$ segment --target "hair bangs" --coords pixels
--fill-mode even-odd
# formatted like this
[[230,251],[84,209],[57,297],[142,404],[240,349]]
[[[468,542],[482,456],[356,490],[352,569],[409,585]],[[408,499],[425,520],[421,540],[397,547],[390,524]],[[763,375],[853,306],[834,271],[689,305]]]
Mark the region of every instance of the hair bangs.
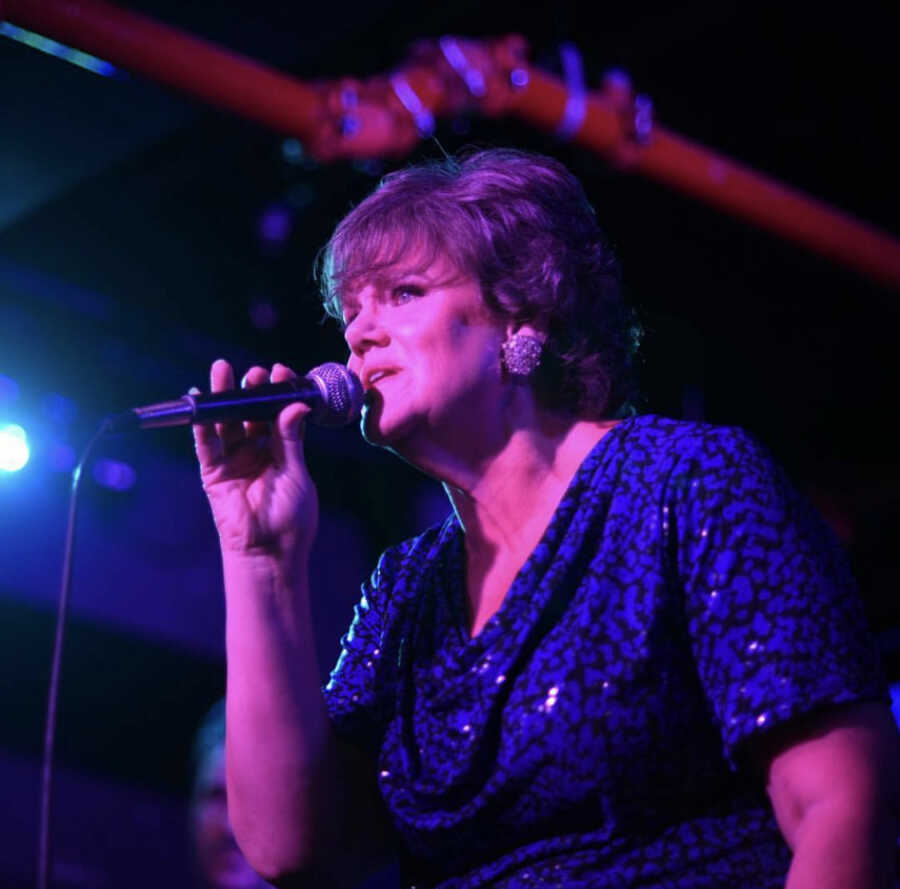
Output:
[[364,278],[375,278],[387,274],[394,268],[402,266],[405,272],[422,273],[442,257],[450,259],[457,266],[460,260],[446,237],[443,214],[433,212],[433,208],[414,203],[393,207],[386,213],[383,207],[366,207],[364,201],[338,228],[323,252],[318,263],[318,273],[325,309],[329,315],[341,320],[343,295]]

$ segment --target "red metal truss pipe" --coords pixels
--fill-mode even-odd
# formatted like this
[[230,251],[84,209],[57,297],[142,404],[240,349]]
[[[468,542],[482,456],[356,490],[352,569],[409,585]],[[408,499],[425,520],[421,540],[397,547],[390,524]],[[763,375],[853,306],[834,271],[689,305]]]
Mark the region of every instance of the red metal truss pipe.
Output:
[[850,266],[884,283],[900,288],[900,241],[849,214],[841,212],[792,188],[666,130],[659,128],[653,140],[637,157],[637,170],[750,221],[783,237],[801,244],[830,259]]
[[[614,164],[657,180],[894,287],[900,289],[900,241],[874,227],[644,119],[644,129],[636,125],[637,105],[629,90],[608,89],[586,93],[576,125],[568,119],[572,105],[568,86],[559,78],[527,66],[523,41],[514,37],[490,41],[458,41],[457,65],[449,64],[434,45],[390,76],[308,85],[257,62],[101,0],[0,0],[1,17],[283,131],[298,136],[319,159],[402,155],[410,150],[423,132],[421,120],[471,107],[492,116],[510,113],[544,130],[558,130],[564,124],[572,141],[608,158]],[[460,71],[481,74],[485,88],[481,95],[472,94]],[[353,95],[352,126],[348,126],[342,96]]]
[[[635,107],[633,100],[621,105],[600,93],[588,94],[582,124],[572,136],[574,142],[605,156],[622,168],[643,174],[806,247],[834,261],[843,263],[882,283],[900,289],[900,241],[877,228],[653,123],[643,139],[637,138],[633,126]],[[568,94],[564,82],[550,75],[530,68],[526,86],[516,94],[507,108],[511,113],[545,129],[556,130],[564,118]]]

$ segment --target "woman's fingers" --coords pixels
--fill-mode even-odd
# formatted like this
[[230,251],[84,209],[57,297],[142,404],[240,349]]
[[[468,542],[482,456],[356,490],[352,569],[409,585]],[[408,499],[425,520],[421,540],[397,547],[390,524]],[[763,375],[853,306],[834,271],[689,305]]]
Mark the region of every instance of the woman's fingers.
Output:
[[[201,466],[209,466],[221,459],[222,448],[219,437],[213,424],[193,424],[192,429],[196,453]],[[193,395],[200,394],[201,390],[196,387],[191,387],[188,393]]]
[[[273,456],[277,462],[283,459],[298,466],[303,464],[302,447],[304,420],[310,410],[308,406],[298,402],[282,410],[275,424],[278,434],[274,440],[270,439],[272,428],[268,422],[249,422],[231,421],[214,424],[195,425],[194,429],[195,445],[202,464],[207,465],[221,461],[230,449],[253,438],[260,447],[274,446]],[[270,371],[260,366],[253,366],[244,374],[239,384],[241,388],[253,388],[270,382],[277,383],[299,378],[297,374],[284,364],[276,363]],[[210,392],[221,392],[236,388],[234,371],[229,362],[220,359],[213,362],[210,371]]]
[[[240,383],[240,388],[244,389],[253,388],[270,382],[270,372],[261,366],[253,366],[243,376]],[[268,435],[270,430],[269,423],[265,421],[245,421],[242,425],[245,436],[257,438],[261,444]]]
[[210,384],[212,392],[218,392],[236,388],[233,369],[229,362],[223,359],[217,359],[212,364],[210,370]]
[[[221,461],[229,436],[234,437],[234,431],[226,429],[224,424],[215,424],[194,424],[193,430],[196,452],[201,465],[207,467]],[[234,387],[234,375],[230,364],[223,359],[217,359],[210,367],[210,392],[216,392],[223,391]],[[199,394],[199,389],[192,387],[190,391],[194,394]]]
[[[306,405],[298,402],[283,409],[278,416],[276,423],[278,431],[285,443],[291,443],[297,445],[301,444],[303,439],[305,417],[309,414],[310,408]],[[298,374],[288,367],[277,362],[273,367],[271,376],[272,382],[282,382],[299,378]]]
[[241,380],[240,388],[251,388],[266,383],[270,382],[270,374],[266,369],[260,366],[253,366],[246,372]]
[[272,367],[271,378],[271,382],[283,382],[289,380],[298,379],[298,374],[285,365],[276,362]]
[[[210,392],[215,393],[235,389],[235,376],[231,364],[223,359],[218,359],[212,363],[210,371]],[[241,441],[244,436],[243,426],[238,420],[214,424],[224,452]]]
[[[299,402],[288,406],[281,411],[275,421],[279,436],[281,449],[281,457],[287,469],[296,477],[300,477],[306,470],[303,449],[303,442],[305,418],[311,409],[306,405]],[[273,382],[280,382],[297,379],[298,375],[290,368],[277,362],[273,367],[271,377]]]

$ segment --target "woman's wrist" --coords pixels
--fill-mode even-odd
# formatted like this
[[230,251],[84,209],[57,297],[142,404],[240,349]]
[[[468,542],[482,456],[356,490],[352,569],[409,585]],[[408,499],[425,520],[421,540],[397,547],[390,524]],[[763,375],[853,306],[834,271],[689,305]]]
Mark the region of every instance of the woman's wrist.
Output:
[[269,598],[278,603],[289,603],[308,589],[308,547],[297,547],[275,550],[259,548],[242,551],[223,549],[222,554],[223,573],[225,582],[226,600],[231,599],[234,594],[244,597],[250,595],[256,598]]
[[298,530],[274,535],[268,540],[253,541],[248,539],[251,535],[239,535],[227,536],[219,532],[219,542],[223,560],[250,566],[258,566],[260,570],[265,570],[269,566],[291,566],[307,563],[314,539],[315,533],[302,533]]

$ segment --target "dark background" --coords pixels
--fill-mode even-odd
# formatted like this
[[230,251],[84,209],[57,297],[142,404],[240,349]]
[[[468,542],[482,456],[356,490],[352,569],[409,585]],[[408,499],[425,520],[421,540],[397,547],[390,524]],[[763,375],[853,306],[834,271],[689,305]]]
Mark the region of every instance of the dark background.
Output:
[[[229,356],[240,369],[281,359],[301,369],[346,355],[336,327],[322,323],[310,270],[313,256],[338,218],[392,166],[378,161],[318,165],[277,134],[131,76],[100,77],[0,36],[0,418],[27,427],[33,456],[25,471],[0,478],[0,777],[5,809],[0,826],[0,884],[29,886],[36,832],[37,772],[69,478],[64,469],[106,412],[175,396],[204,382],[211,359]],[[900,514],[896,388],[898,293],[658,185],[611,169],[602,159],[518,123],[470,118],[442,122],[436,135],[448,152],[469,143],[518,146],[553,153],[579,174],[622,258],[628,290],[647,324],[643,377],[648,410],[746,426],[767,443],[824,513],[849,549],[892,680],[900,676],[897,536]],[[666,126],[897,234],[896,17],[865,3],[829,10],[817,4],[698,2],[610,6],[570,3],[530,7],[457,1],[445,9],[404,2],[329,4],[145,0],[127,5],[307,79],[374,74],[399,64],[409,43],[426,36],[524,34],[539,65],[559,72],[559,45],[572,40],[582,51],[589,85],[596,87],[609,67],[626,69]],[[65,886],[191,885],[183,823],[192,731],[224,687],[220,582],[214,539],[184,429],[102,441],[96,457],[130,465],[137,481],[121,493],[98,485],[86,471],[59,724],[58,878]],[[316,432],[308,445],[324,506],[315,573],[323,593],[317,619],[322,670],[333,660],[360,582],[382,548],[442,514],[439,491],[397,461],[362,446],[355,432]],[[261,236],[263,220],[283,222],[286,238],[278,244]],[[439,155],[435,142],[423,142],[412,160]]]

